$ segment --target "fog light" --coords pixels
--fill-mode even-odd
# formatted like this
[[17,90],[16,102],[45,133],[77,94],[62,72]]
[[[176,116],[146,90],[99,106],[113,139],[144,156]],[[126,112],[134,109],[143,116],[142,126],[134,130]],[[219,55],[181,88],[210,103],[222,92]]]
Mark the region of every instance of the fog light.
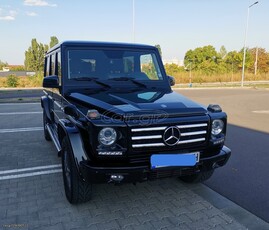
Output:
[[116,183],[120,183],[124,178],[124,176],[122,175],[111,175],[110,178],[109,183],[113,182]]

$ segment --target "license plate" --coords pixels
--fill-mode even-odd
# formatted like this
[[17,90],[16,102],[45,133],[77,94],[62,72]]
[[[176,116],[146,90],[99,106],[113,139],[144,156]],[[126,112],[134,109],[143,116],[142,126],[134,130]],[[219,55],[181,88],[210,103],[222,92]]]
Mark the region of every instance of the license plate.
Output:
[[151,167],[152,169],[166,167],[188,166],[194,166],[198,161],[199,163],[200,153],[201,152],[193,152],[195,153],[177,154],[160,154],[152,155],[151,158]]

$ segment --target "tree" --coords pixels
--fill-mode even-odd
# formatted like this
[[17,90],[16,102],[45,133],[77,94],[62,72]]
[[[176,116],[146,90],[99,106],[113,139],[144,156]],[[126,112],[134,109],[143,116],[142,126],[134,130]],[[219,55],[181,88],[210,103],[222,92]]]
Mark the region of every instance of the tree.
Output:
[[[24,62],[26,71],[27,70],[37,71],[41,71],[43,70],[44,62],[44,57],[46,52],[48,51],[49,47],[47,44],[38,43],[36,39],[35,38],[31,40],[31,45],[25,53],[25,62]],[[50,46],[53,46],[58,43],[58,41],[57,37],[53,36],[50,39]]]
[[25,68],[28,70],[39,71],[43,69],[44,59],[45,52],[48,50],[48,46],[41,43],[38,43],[36,39],[35,38],[31,40],[31,45],[25,53]]
[[223,60],[227,54],[227,51],[225,47],[223,46],[221,46],[220,50],[219,55]]
[[58,38],[56,36],[52,36],[51,38],[50,36],[50,48],[51,48],[57,44],[59,43]]
[[213,46],[209,45],[207,46],[201,47],[195,48],[197,49],[187,51],[184,58],[184,65],[187,66],[191,65],[192,70],[196,70],[202,73],[209,75],[209,74],[218,73],[223,71],[223,65],[220,65],[222,61],[221,62],[221,58]]
[[242,54],[236,51],[230,51],[232,52],[228,52],[224,59],[224,61],[226,64],[226,71],[229,72],[238,72],[242,67]]
[[257,55],[257,70],[261,73],[268,73],[269,71],[269,55],[266,51],[265,49],[256,47],[258,48],[253,48],[249,50],[250,54],[252,58],[251,57],[252,62],[250,67],[250,71],[254,73],[256,57],[256,53]]
[[154,46],[158,49],[158,50],[161,57],[162,57],[162,53],[161,46],[158,44]]
[[6,62],[2,62],[0,59],[0,70],[4,69],[2,68],[8,66],[8,63]]

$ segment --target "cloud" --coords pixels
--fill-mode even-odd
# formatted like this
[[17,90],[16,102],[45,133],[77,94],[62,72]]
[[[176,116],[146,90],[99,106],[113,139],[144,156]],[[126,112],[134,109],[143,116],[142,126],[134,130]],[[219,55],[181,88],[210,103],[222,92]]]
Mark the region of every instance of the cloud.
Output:
[[26,15],[32,17],[37,16],[37,13],[33,12],[26,12]]
[[24,0],[24,5],[29,6],[46,6],[55,7],[58,5],[56,4],[51,4],[43,0]]
[[17,12],[13,10],[8,11],[8,13],[5,13],[3,9],[0,9],[0,20],[10,21],[15,20],[15,15],[16,17]]
[[10,21],[15,20],[15,17],[13,16],[7,15],[9,16],[0,16],[0,20]]

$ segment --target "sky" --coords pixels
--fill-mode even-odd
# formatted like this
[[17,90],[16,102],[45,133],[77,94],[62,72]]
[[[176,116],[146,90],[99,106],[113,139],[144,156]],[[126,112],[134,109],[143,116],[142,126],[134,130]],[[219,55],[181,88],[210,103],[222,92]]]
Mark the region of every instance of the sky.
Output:
[[[244,46],[248,7],[256,1],[254,0],[149,0],[24,0],[0,0],[0,60],[9,64],[18,65],[24,63],[24,53],[29,47],[33,38],[42,43],[49,44],[50,36],[56,36],[60,41],[73,40],[107,41],[120,42],[132,42],[153,45],[159,44],[161,46],[163,59],[168,60],[175,59],[182,60],[188,50],[212,44],[218,52],[223,44],[228,51],[239,50]],[[269,51],[269,0],[260,0],[259,3],[249,8],[249,25],[247,37],[247,47],[261,47]]]

